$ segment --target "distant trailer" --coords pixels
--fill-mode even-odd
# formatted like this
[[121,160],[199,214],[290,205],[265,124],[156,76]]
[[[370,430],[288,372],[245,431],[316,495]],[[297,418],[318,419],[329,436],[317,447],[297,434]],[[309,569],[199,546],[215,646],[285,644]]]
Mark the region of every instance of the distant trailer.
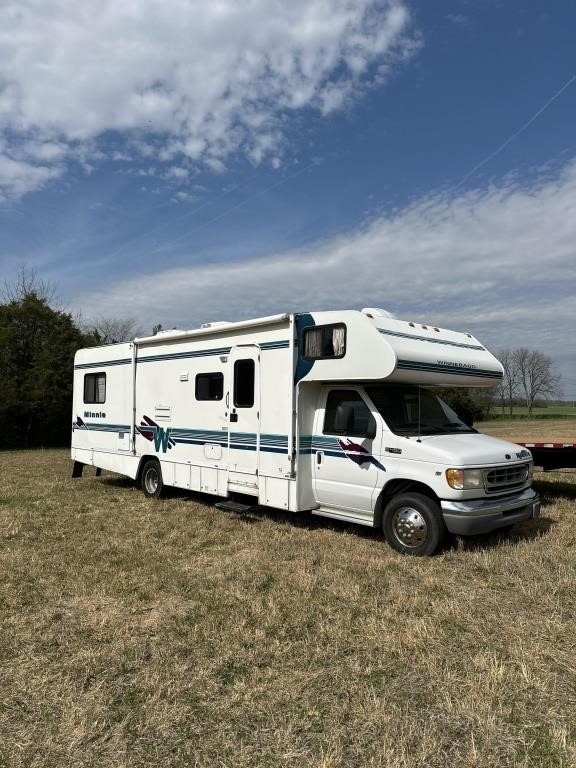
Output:
[[518,442],[517,444],[529,449],[531,452],[536,466],[540,466],[545,470],[572,468],[576,468],[576,443],[548,442]]

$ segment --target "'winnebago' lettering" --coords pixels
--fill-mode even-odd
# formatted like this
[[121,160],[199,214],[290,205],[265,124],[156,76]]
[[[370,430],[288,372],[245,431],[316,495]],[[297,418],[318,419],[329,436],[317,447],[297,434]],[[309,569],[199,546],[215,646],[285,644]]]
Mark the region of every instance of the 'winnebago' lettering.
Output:
[[437,360],[437,364],[441,366],[446,366],[471,369],[476,369],[477,367],[475,364],[459,362],[449,362],[441,360]]

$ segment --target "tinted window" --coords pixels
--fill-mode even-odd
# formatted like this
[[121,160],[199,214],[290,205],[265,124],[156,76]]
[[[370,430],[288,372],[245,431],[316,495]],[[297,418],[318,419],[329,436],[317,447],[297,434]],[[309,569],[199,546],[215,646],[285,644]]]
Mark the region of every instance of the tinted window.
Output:
[[346,347],[346,326],[343,324],[332,324],[328,325],[311,327],[304,330],[302,348],[302,356],[306,359],[312,360],[336,358],[341,358],[345,355]]
[[106,373],[94,373],[92,374],[85,374],[84,379],[84,402],[93,404],[104,403],[106,399]]
[[344,390],[333,390],[328,395],[325,414],[324,427],[324,434],[340,435],[362,437],[369,437],[374,435],[376,425],[374,418],[365,402],[357,392]]
[[221,400],[223,397],[223,374],[218,371],[213,373],[209,373],[197,374],[195,382],[195,395],[197,400],[204,401],[212,400],[213,401]]
[[234,369],[234,406],[244,408],[251,408],[254,404],[255,372],[255,362],[251,359],[243,359],[235,362]]

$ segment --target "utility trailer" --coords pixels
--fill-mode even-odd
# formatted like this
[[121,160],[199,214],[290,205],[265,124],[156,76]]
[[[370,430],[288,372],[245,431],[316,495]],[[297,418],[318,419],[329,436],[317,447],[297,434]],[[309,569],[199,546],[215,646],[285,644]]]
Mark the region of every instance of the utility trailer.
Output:
[[576,443],[570,443],[547,441],[549,442],[518,442],[517,444],[529,449],[533,457],[534,463],[537,466],[542,467],[545,471],[559,469],[576,468]]
[[163,332],[127,343],[83,349],[75,356],[72,438],[73,477],[80,477],[86,464],[134,478],[148,497],[159,497],[165,485],[234,499],[238,493],[259,505],[319,515],[383,529],[387,542],[399,551],[419,555],[436,552],[448,532],[465,535],[494,531],[537,516],[541,505],[531,486],[532,458],[528,449],[478,433],[435,395],[435,386],[494,386],[502,379],[502,365],[470,334],[394,318],[382,309],[287,313],[236,323],[209,323],[196,330]]

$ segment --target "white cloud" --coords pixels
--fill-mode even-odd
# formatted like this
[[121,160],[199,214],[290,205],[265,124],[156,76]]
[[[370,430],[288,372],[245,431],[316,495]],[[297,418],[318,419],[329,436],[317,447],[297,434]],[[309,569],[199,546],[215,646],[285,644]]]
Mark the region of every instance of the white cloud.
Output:
[[182,181],[187,179],[190,175],[190,171],[186,168],[174,166],[167,170],[166,177],[177,181]]
[[59,177],[63,173],[63,168],[55,165],[49,166],[18,160],[2,152],[0,147],[0,203],[16,199],[32,191],[42,188],[51,180]]
[[[525,186],[509,181],[454,197],[442,193],[432,194],[404,209],[381,216],[356,232],[304,248],[258,260],[174,269],[139,276],[101,292],[79,296],[75,302],[85,316],[96,312],[114,314],[119,305],[143,327],[159,321],[166,326],[192,327],[209,320],[244,318],[283,311],[346,307],[381,306],[402,317],[472,331],[493,348],[522,345],[540,349],[573,367],[571,377],[576,381],[576,350],[572,330],[576,325],[576,162],[572,162],[551,177],[549,172]],[[216,306],[214,296],[226,298]]]
[[307,106],[325,114],[341,107],[354,95],[380,79],[381,72],[415,52],[415,38],[409,36],[410,17],[405,0],[217,0],[101,0],[97,3],[56,0],[4,0],[0,7],[0,132],[37,145],[28,162],[57,161],[57,148],[78,147],[112,130],[122,133],[126,146],[116,147],[110,156],[124,158],[129,146],[136,155],[151,147],[142,137],[156,134],[153,153],[162,152],[166,162],[181,154],[219,171],[231,153],[244,152],[255,163],[281,155],[285,115]]

